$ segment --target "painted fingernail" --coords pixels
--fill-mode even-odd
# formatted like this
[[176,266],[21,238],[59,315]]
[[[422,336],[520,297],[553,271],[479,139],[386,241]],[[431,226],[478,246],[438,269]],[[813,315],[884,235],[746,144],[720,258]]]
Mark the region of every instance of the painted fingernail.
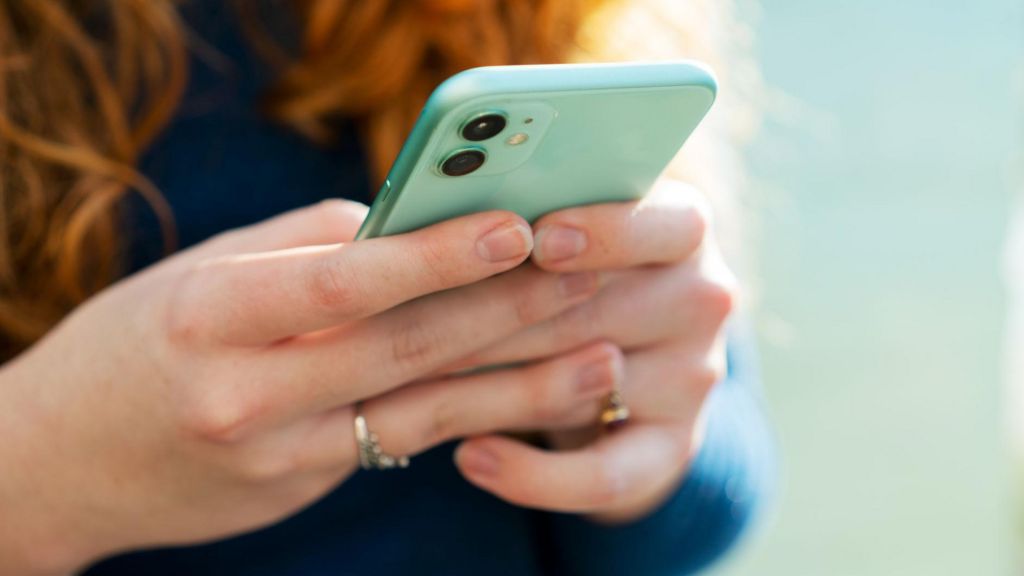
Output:
[[535,248],[534,257],[543,262],[555,262],[569,259],[579,255],[587,248],[587,235],[579,229],[562,226],[546,226],[538,230],[535,236]]
[[529,253],[533,246],[533,240],[530,229],[521,222],[511,222],[502,225],[492,230],[479,239],[476,246],[480,257],[490,262],[500,262],[515,258],[524,256]]
[[564,274],[560,277],[559,286],[562,295],[566,298],[571,298],[576,297],[594,292],[598,286],[598,277],[596,273],[592,272],[583,272],[579,273],[574,273]]
[[481,446],[463,445],[458,451],[456,457],[462,469],[470,475],[476,477],[492,477],[497,475],[499,463],[497,456],[491,451]]

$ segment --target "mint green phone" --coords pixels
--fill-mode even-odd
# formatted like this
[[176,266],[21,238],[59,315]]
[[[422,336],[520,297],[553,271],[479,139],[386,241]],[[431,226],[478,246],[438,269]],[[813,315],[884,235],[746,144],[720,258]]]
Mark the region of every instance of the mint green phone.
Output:
[[489,67],[467,70],[443,82],[431,96],[377,196],[357,239],[404,233],[454,217],[494,209],[514,211],[531,223],[545,213],[577,205],[634,200],[645,194],[711,107],[716,93],[716,83],[710,71],[699,63],[675,62]]

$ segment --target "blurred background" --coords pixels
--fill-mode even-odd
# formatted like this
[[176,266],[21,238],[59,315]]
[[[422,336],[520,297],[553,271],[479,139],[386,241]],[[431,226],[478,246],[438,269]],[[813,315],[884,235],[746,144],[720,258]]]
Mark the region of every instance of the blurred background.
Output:
[[[767,397],[781,445],[783,475],[778,499],[759,532],[715,572],[722,575],[999,575],[1024,573],[1016,553],[1021,548],[1020,499],[1014,498],[1010,432],[1024,417],[1019,391],[1011,393],[1010,380],[1024,380],[1024,370],[1012,367],[1024,353],[1024,338],[1006,320],[1014,313],[1006,281],[1017,276],[1024,286],[1024,231],[1017,256],[1004,256],[1016,192],[1024,186],[1021,161],[1024,126],[1024,4],[1019,0],[822,2],[818,0],[771,0],[741,8],[756,30],[758,56],[768,88],[766,124],[751,153],[753,182],[748,208],[758,228],[753,247],[760,289],[757,319]],[[1017,261],[1017,275],[1002,273]]]

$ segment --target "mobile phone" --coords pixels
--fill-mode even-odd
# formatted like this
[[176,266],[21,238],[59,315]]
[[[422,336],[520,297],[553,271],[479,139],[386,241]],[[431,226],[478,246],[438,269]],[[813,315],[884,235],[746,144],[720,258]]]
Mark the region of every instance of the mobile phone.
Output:
[[431,95],[378,194],[356,239],[398,234],[471,213],[495,209],[514,211],[530,222],[549,212],[578,205],[634,200],[646,193],[711,107],[718,87],[708,67],[688,60],[667,62],[484,67],[464,71],[443,82]]

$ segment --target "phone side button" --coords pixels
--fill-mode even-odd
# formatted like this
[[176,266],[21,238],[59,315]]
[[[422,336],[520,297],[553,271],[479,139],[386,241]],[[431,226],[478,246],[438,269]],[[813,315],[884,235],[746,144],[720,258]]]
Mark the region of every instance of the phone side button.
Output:
[[382,187],[378,193],[382,202],[387,201],[391,191],[391,186],[390,181],[386,179]]

